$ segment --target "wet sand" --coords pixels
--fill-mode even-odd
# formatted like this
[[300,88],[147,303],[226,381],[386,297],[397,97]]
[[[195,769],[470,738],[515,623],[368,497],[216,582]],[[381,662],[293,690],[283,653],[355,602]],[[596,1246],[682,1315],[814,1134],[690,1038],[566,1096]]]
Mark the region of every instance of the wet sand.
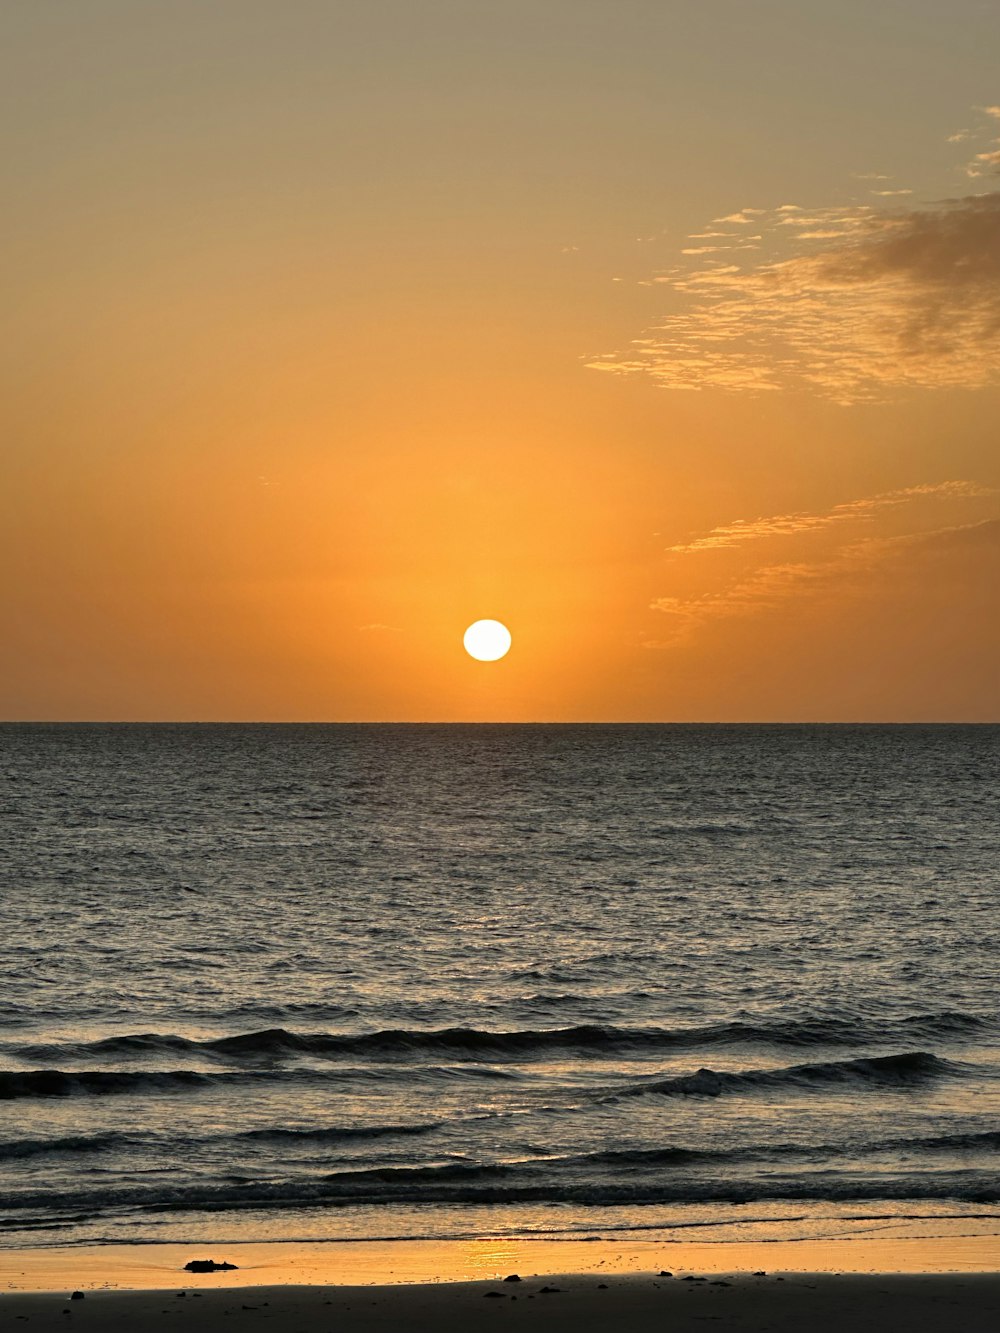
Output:
[[[825,1333],[926,1329],[931,1333],[973,1333],[1000,1328],[1000,1239],[964,1225],[938,1234],[900,1239],[884,1232],[848,1239],[736,1243],[591,1240],[495,1239],[437,1242],[347,1242],[215,1245],[113,1245],[8,1251],[0,1255],[0,1328],[142,1330],[180,1322],[192,1333],[227,1333],[267,1325],[294,1333],[386,1329],[464,1333],[473,1321],[516,1330],[585,1333],[605,1328],[694,1330],[715,1322],[727,1329]],[[188,1259],[209,1258],[238,1265],[232,1270],[198,1275],[183,1271]]]
[[[290,1241],[245,1243],[113,1244],[0,1250],[0,1293],[117,1290],[203,1290],[293,1285],[346,1286],[447,1283],[498,1279],[515,1272],[526,1278],[569,1273],[597,1276],[674,1272],[678,1277],[740,1273],[915,1274],[1000,1273],[1000,1236],[995,1215],[981,1218],[907,1220],[879,1219],[834,1236],[781,1238],[761,1226],[706,1228],[695,1241],[629,1234],[594,1238],[493,1237],[447,1240]],[[188,1260],[206,1258],[233,1263],[234,1269],[207,1274],[185,1273]]]

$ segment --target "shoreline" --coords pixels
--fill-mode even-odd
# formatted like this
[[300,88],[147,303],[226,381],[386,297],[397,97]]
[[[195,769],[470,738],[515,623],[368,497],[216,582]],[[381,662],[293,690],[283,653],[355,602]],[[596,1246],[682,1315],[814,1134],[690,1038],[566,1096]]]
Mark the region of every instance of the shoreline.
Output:
[[[882,1275],[1000,1275],[1000,1236],[993,1230],[978,1232],[956,1218],[919,1236],[894,1234],[891,1219],[867,1232],[832,1237],[776,1238],[752,1234],[728,1240],[623,1237],[612,1234],[588,1239],[483,1236],[464,1240],[331,1240],[219,1243],[115,1243],[0,1250],[0,1292],[8,1294],[114,1291],[252,1289],[262,1287],[381,1287],[495,1281],[515,1272],[528,1279],[571,1273],[583,1277],[654,1275],[665,1269],[680,1276],[766,1273]],[[234,1264],[233,1269],[206,1274],[185,1272],[188,1260],[206,1258]]]

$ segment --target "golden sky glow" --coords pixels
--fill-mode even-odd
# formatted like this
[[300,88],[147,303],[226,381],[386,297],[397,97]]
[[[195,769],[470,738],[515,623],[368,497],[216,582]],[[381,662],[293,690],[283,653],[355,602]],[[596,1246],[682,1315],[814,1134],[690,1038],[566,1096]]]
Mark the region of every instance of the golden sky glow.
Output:
[[[669,2],[658,0],[288,0],[90,0],[82,6],[39,0],[0,15],[8,208],[4,214],[3,439],[0,715],[16,719],[616,720],[997,719],[1000,683],[1000,351],[1000,8],[972,0]],[[461,649],[466,626],[497,613],[515,630],[515,651],[486,671]]]

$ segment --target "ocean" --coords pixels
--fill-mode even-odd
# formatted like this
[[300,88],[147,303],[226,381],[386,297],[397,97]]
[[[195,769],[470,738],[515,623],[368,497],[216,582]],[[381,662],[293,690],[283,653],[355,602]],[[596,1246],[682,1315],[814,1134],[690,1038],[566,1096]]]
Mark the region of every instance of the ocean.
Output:
[[33,725],[0,726],[0,1232],[8,1247],[77,1243],[501,1235],[603,1236],[782,1223],[816,1236],[899,1217],[1000,1219],[1000,819],[1000,726],[537,725]]

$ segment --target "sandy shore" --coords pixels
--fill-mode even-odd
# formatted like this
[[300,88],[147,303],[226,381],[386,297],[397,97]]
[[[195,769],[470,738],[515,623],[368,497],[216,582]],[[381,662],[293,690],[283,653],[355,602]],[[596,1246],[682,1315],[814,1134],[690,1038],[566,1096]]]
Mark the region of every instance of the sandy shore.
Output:
[[[186,1289],[209,1292],[228,1287],[415,1285],[501,1279],[512,1272],[528,1278],[569,1273],[603,1278],[669,1270],[679,1277],[741,1273],[913,1274],[1000,1273],[1000,1241],[996,1215],[982,1218],[870,1219],[846,1231],[827,1220],[827,1235],[793,1235],[760,1226],[721,1226],[698,1229],[696,1239],[633,1232],[596,1238],[494,1237],[443,1240],[281,1241],[240,1243],[126,1244],[0,1250],[0,1293]],[[184,1271],[188,1260],[209,1257],[236,1265],[232,1270],[194,1276]]]
[[82,1300],[68,1301],[64,1294],[0,1294],[0,1325],[4,1328],[107,1330],[112,1333],[181,1326],[192,1333],[224,1333],[270,1327],[294,1333],[378,1330],[445,1333],[465,1333],[470,1328],[579,1333],[622,1327],[632,1333],[702,1330],[710,1323],[726,1329],[776,1333],[832,1333],[921,1329],[931,1333],[994,1333],[1000,1325],[1000,1276],[981,1274],[939,1275],[747,1275],[697,1280],[633,1274],[616,1276],[575,1275],[505,1282],[349,1287],[278,1286],[196,1291],[180,1284],[170,1291],[92,1291]]
[[[465,1333],[473,1321],[524,1331],[595,1333],[606,1328],[693,1330],[715,1322],[726,1329],[826,1333],[928,1329],[929,1333],[994,1333],[1000,1326],[1000,1239],[967,1223],[920,1236],[894,1234],[890,1225],[863,1237],[799,1241],[671,1242],[661,1239],[573,1240],[486,1238],[465,1241],[299,1242],[222,1245],[111,1245],[0,1252],[0,1329],[85,1329],[134,1332],[182,1321],[189,1333],[247,1333],[264,1324],[291,1333],[337,1333],[381,1329]],[[184,1272],[187,1259],[210,1257],[238,1265],[231,1270],[203,1275]],[[520,1282],[502,1280],[517,1272]]]

